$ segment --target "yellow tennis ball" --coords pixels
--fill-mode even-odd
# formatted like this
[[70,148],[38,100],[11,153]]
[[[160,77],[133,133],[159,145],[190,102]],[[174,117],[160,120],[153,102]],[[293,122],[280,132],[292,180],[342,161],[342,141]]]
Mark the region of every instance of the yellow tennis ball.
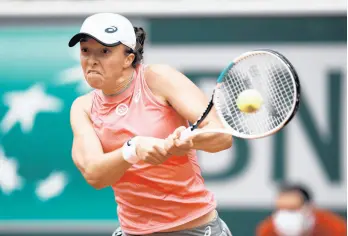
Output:
[[245,90],[239,94],[236,103],[237,101],[237,105],[240,110],[241,111],[247,113],[251,113],[255,112],[259,110],[263,102],[262,96],[261,95],[257,90],[253,89],[248,89],[246,90]]

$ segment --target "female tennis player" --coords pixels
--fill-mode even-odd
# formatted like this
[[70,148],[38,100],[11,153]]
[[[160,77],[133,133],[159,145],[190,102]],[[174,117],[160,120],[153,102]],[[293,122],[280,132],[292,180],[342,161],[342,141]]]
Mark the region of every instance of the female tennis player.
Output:
[[[150,235],[154,233],[158,236],[167,235],[179,236],[192,235],[231,235],[227,226],[219,217],[216,211],[216,202],[212,193],[206,189],[197,160],[196,151],[217,152],[230,148],[232,144],[232,136],[225,134],[206,134],[183,140],[179,138],[182,131],[199,117],[206,107],[208,99],[187,77],[169,66],[163,65],[146,65],[142,64],[145,36],[144,29],[134,27],[127,18],[117,14],[100,13],[88,17],[84,22],[79,33],[72,37],[69,43],[70,48],[80,42],[80,59],[86,81],[95,90],[76,99],[71,108],[71,124],[74,136],[72,151],[73,161],[88,183],[97,189],[112,186],[118,206],[118,214],[121,227],[113,235]],[[211,112],[199,128],[222,128],[223,126],[217,117],[216,112]]]

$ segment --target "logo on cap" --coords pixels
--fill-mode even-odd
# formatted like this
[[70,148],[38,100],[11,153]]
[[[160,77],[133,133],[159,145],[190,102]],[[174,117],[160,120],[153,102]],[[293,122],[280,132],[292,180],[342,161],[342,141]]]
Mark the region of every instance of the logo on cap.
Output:
[[105,32],[108,33],[113,33],[117,31],[118,30],[116,26],[112,26],[110,27],[105,29]]

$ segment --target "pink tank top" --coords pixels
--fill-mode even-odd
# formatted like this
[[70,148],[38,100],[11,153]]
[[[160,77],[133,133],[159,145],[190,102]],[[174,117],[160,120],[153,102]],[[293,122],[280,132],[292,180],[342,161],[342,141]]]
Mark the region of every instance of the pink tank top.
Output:
[[[121,179],[112,185],[118,207],[118,216],[122,229],[129,234],[146,234],[161,231],[187,223],[215,209],[216,203],[213,194],[206,189],[197,160],[196,152],[192,151],[188,156],[173,156],[161,165],[155,166],[141,162],[128,169]],[[119,95],[112,97],[103,95],[101,91],[93,90],[93,99],[91,113],[91,118],[96,132],[102,144],[105,153],[120,148],[129,139],[137,135],[161,138],[167,138],[178,126],[188,126],[188,121],[182,118],[172,107],[160,104],[149,89],[144,78],[144,65],[139,65],[136,70],[132,84],[126,91]]]

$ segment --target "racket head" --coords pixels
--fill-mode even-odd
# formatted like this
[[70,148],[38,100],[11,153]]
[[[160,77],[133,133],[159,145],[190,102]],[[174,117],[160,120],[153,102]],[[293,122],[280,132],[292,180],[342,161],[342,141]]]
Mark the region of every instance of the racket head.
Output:
[[[234,59],[221,73],[217,80],[217,85],[214,91],[213,101],[219,117],[225,127],[233,135],[245,139],[253,139],[262,138],[274,134],[287,125],[293,118],[297,112],[300,104],[300,83],[298,75],[294,67],[286,57],[276,51],[268,49],[261,49],[247,52]],[[244,113],[239,110],[236,103],[239,94],[246,89],[256,89],[265,98],[265,102],[257,112],[253,113]]]

